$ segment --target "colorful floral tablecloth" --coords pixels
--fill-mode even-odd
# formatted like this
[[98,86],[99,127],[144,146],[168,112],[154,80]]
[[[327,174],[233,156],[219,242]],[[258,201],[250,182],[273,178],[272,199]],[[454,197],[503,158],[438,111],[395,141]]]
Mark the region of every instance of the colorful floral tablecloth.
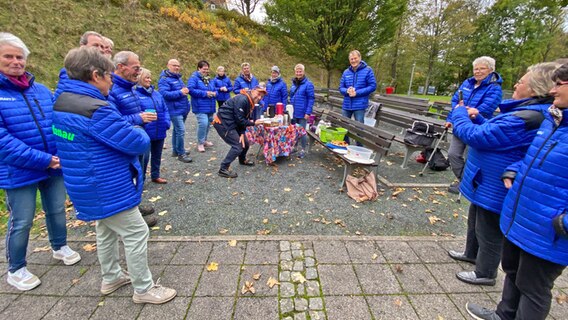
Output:
[[252,126],[247,128],[246,133],[246,137],[250,144],[258,144],[263,145],[263,152],[266,163],[271,163],[275,161],[277,156],[289,156],[297,142],[302,136],[306,135],[306,130],[302,127],[297,125],[293,125],[277,127],[272,127],[266,128],[262,125]]

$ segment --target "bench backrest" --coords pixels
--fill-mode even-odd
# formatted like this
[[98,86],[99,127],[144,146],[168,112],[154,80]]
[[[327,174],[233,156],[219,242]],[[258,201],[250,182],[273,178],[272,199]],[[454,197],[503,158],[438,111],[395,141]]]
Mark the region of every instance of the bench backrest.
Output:
[[416,113],[422,115],[427,115],[429,112],[429,101],[424,99],[419,99],[388,95],[381,95],[377,94],[373,96],[372,100],[380,103],[384,106],[403,111],[411,113]]

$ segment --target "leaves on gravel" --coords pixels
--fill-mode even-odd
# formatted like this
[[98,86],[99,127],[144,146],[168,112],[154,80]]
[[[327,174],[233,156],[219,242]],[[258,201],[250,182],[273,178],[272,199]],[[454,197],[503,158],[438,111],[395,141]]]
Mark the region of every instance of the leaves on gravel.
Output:
[[245,283],[242,288],[241,291],[241,292],[243,295],[247,293],[248,292],[252,293],[250,294],[255,294],[256,291],[254,287],[254,282],[245,281]]
[[49,246],[46,246],[42,247],[38,247],[34,248],[33,252],[46,252],[51,250],[51,247]]
[[96,243],[92,243],[94,244],[85,244],[82,248],[83,250],[87,252],[91,252],[95,251],[97,247]]
[[219,264],[215,262],[211,262],[208,266],[207,264],[206,270],[209,272],[213,272],[218,270],[218,268]]
[[273,288],[275,284],[276,285],[280,285],[280,281],[279,283],[275,278],[271,277],[270,276],[266,283],[269,288]]

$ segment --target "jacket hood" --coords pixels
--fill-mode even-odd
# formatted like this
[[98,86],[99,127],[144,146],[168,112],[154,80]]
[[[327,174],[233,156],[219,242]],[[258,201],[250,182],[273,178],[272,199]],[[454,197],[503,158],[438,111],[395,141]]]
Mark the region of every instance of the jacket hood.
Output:
[[[491,84],[496,84],[501,85],[503,81],[502,77],[497,73],[495,72],[491,72],[486,78],[482,80],[481,85],[483,86]],[[476,81],[474,77],[470,77],[468,80],[472,86],[475,85]]]
[[161,72],[160,77],[167,77],[176,78],[180,78],[182,77],[181,73],[173,73],[166,69]]
[[112,75],[113,85],[117,85],[128,90],[130,90],[137,84],[132,82],[131,82],[113,73]]
[[[15,90],[22,91],[22,89],[13,84],[8,78],[8,77],[1,73],[0,74],[0,88],[4,87],[7,88]],[[28,79],[30,87],[32,86],[35,80],[35,76],[31,73],[26,71],[24,74]]]
[[504,113],[508,112],[520,106],[536,105],[549,104],[551,105],[554,98],[549,96],[544,97],[534,97],[523,99],[517,100],[511,99],[503,101],[499,106],[499,110]]
[[368,66],[365,61],[361,60],[359,65],[356,71],[353,70],[352,66],[349,66],[349,70],[353,72],[357,72],[367,67]]

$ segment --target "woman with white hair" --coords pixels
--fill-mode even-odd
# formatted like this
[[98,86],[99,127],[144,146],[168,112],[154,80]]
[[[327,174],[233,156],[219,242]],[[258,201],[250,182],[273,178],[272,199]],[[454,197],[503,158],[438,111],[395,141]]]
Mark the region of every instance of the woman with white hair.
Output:
[[[472,108],[476,108],[486,119],[490,119],[502,99],[502,88],[501,90],[502,79],[500,75],[495,72],[495,60],[487,56],[483,56],[473,60],[473,76],[464,81],[454,95],[451,102],[452,110],[460,103],[460,91],[462,96],[463,105]],[[466,146],[459,138],[453,135],[448,153],[448,158],[453,172],[458,181],[451,184],[448,191],[455,194],[459,194],[459,182],[462,178],[465,161],[463,156],[465,152]],[[452,117],[453,111],[450,111],[447,118],[446,127],[449,128],[452,126]]]
[[231,98],[230,93],[233,88],[230,78],[226,74],[224,66],[220,66],[216,69],[217,74],[214,80],[214,86],[217,91],[216,99],[217,101],[217,106],[219,107]]
[[72,265],[81,260],[80,255],[67,246],[67,237],[65,208],[66,192],[58,158],[52,126],[53,103],[50,90],[40,83],[35,82],[34,76],[25,70],[29,50],[21,39],[9,33],[0,33],[0,108],[0,188],[6,191],[6,202],[9,215],[6,239],[6,252],[8,266],[7,283],[22,291],[30,290],[41,284],[41,280],[27,269],[26,256],[30,230],[33,223],[36,207],[36,195],[39,190],[44,211],[49,238],[54,258],[63,261],[65,265]]

